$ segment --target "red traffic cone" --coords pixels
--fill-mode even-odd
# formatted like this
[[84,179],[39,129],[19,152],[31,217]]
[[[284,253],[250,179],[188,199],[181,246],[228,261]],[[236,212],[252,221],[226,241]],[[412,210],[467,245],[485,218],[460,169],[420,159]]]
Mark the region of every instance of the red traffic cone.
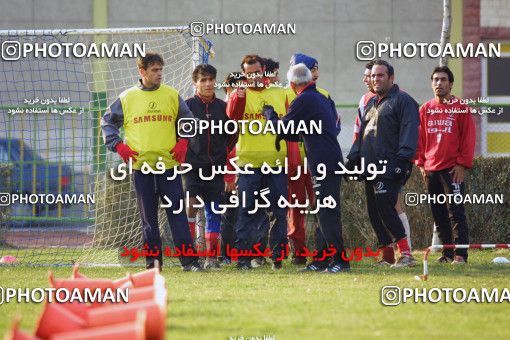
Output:
[[4,338],[6,340],[35,340],[40,339],[36,337],[28,334],[24,332],[19,329],[19,325],[21,318],[20,314],[14,317],[10,331],[6,334]]
[[128,273],[125,277],[114,280],[113,283],[115,288],[130,288],[134,286],[132,277],[130,273]]
[[129,303],[132,303],[142,301],[155,301],[160,307],[163,311],[166,310],[167,300],[167,293],[165,288],[159,286],[153,285],[155,286],[148,286],[136,288],[130,288],[128,291],[128,299]]
[[156,299],[156,290],[154,286],[146,286],[144,287],[134,288],[130,288],[128,291],[129,303],[137,302],[141,301],[154,300]]
[[78,330],[83,328],[86,326],[86,322],[81,318],[73,313],[69,313],[67,309],[56,303],[46,303],[45,308],[39,320],[36,332],[36,336],[43,338],[47,338],[56,333]]
[[146,270],[142,272],[138,273],[132,275],[132,280],[135,287],[140,287],[153,285],[156,275],[159,275],[159,269],[157,268],[151,268],[153,269]]
[[89,278],[79,272],[79,263],[76,263],[73,267],[72,277],[70,278],[75,279],[87,279]]
[[131,322],[136,319],[136,315],[138,311],[145,311],[149,317],[146,319],[145,326],[145,330],[147,339],[156,339],[154,340],[164,339],[164,334],[166,314],[159,306],[156,302],[149,300],[125,304],[121,304],[113,306],[106,306],[102,308],[95,308],[90,310],[87,322],[88,327],[96,327],[110,325],[127,322]]
[[89,304],[84,303],[76,301],[70,302],[56,302],[55,300],[55,303],[84,320],[86,320],[90,306]]
[[66,289],[70,291],[74,289],[79,289],[82,293],[85,288],[88,288],[92,291],[99,289],[103,290],[108,289],[114,290],[113,281],[108,279],[101,279],[79,278],[70,280],[68,279],[54,279],[53,273],[50,270],[49,275],[49,279],[51,286],[57,289],[62,288]]
[[71,332],[58,333],[50,337],[51,340],[145,340],[145,331],[146,313],[142,311],[137,313],[136,320],[129,322],[115,324],[101,327],[89,328]]

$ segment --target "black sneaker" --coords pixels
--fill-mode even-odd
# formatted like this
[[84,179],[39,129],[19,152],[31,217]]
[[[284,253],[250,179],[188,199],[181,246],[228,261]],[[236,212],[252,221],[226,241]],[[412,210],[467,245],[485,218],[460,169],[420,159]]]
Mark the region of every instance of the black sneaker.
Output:
[[274,261],[272,265],[272,269],[273,271],[277,271],[282,269],[282,262],[280,261]]
[[295,257],[291,259],[291,264],[296,265],[306,265],[307,260],[306,257]]
[[324,271],[327,267],[327,263],[315,261],[305,267],[298,270],[298,272],[319,272]]
[[237,266],[235,267],[239,270],[251,270],[252,268],[250,264],[250,262],[238,262]]
[[191,271],[192,272],[201,272],[206,271],[197,263],[191,263],[193,264],[186,265],[182,267],[183,271],[187,272]]
[[350,271],[350,264],[347,262],[332,262],[324,271],[324,273],[336,274],[337,273]]

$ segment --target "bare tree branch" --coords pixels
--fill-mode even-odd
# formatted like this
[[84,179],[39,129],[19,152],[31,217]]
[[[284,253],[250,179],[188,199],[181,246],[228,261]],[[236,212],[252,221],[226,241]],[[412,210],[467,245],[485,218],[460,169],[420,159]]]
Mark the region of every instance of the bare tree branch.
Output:
[[[441,35],[440,43],[441,47],[441,51],[444,51],[445,46],[450,42],[451,24],[451,0],[443,0],[443,19]],[[448,56],[443,56],[443,53],[440,58],[440,66],[448,66]]]

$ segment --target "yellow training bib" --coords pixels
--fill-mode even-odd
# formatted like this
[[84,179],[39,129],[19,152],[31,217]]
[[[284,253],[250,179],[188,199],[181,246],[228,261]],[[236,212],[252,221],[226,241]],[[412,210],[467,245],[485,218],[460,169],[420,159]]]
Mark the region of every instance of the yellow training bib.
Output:
[[133,168],[139,170],[144,162],[147,162],[153,169],[160,156],[165,164],[166,170],[180,164],[171,157],[170,150],[176,145],[176,122],[178,114],[179,106],[178,94],[177,90],[167,85],[162,84],[157,90],[149,91],[145,91],[135,86],[125,91],[119,96],[120,98],[124,115],[124,124],[126,144],[139,154],[134,157],[138,160],[133,164]]
[[248,163],[252,164],[254,168],[260,168],[265,162],[271,166],[277,166],[277,160],[284,166],[284,159],[287,155],[286,141],[282,140],[280,144],[281,150],[277,151],[275,145],[276,135],[271,133],[263,134],[264,133],[254,134],[250,132],[248,127],[251,121],[260,121],[260,124],[252,125],[254,127],[262,126],[262,132],[266,123],[266,120],[262,113],[262,109],[264,105],[271,105],[281,118],[286,114],[286,91],[281,88],[269,88],[259,91],[248,88],[246,92],[246,102],[245,109],[242,120],[246,121],[245,128],[245,133],[240,133],[237,148],[237,154],[239,157],[238,165],[243,166]]

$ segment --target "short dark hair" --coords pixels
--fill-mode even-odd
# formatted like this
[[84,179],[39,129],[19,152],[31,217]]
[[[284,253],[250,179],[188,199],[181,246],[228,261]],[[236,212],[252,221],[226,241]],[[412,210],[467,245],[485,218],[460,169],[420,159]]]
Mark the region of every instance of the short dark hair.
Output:
[[230,73],[226,76],[226,77],[224,81],[228,86],[223,88],[226,94],[227,91],[227,87],[232,87],[238,83],[246,80],[246,78],[243,73],[244,72],[235,71]]
[[164,67],[164,61],[160,54],[159,54],[155,52],[147,52],[146,51],[145,56],[137,58],[137,68],[147,70],[151,65],[156,64],[160,64]]
[[387,71],[389,77],[390,76],[394,75],[394,70],[393,66],[386,61],[381,59],[378,59],[373,61],[373,66],[378,65],[386,66],[388,73]]
[[453,83],[454,81],[454,76],[452,72],[449,68],[448,66],[439,66],[435,67],[431,75],[431,80],[432,80],[435,73],[445,73],[448,75],[448,79],[450,83]]
[[374,63],[373,59],[372,61],[369,61],[365,66],[365,68],[371,70],[374,64]]
[[216,68],[209,64],[200,64],[194,68],[192,75],[192,78],[193,82],[197,82],[200,75],[205,76],[210,76],[216,80],[217,72]]
[[258,62],[260,63],[261,67],[264,67],[264,60],[259,55],[253,54],[251,55],[245,55],[242,60],[241,64],[241,68],[244,72],[244,64],[252,65]]
[[264,61],[264,63],[265,71],[269,72],[273,72],[274,70],[279,69],[279,62],[272,60],[274,59],[269,58],[265,58]]

